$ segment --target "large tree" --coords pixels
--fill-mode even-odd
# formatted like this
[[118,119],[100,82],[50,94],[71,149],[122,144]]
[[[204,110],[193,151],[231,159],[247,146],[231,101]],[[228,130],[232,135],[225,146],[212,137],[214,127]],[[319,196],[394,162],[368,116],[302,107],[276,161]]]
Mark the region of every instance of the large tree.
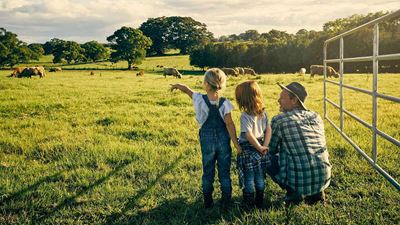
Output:
[[160,17],[156,18],[149,18],[146,22],[142,23],[140,27],[139,28],[143,33],[145,35],[148,37],[152,40],[152,44],[148,51],[149,56],[150,55],[160,55],[164,54],[168,46],[168,43],[166,39],[166,35],[165,35],[168,31],[167,18],[165,17]]
[[27,47],[26,43],[23,42],[18,39],[16,34],[10,32],[3,28],[0,28],[0,66],[5,66],[7,65],[11,67],[19,63],[24,63],[28,62],[31,58],[33,54],[33,52]]
[[141,62],[145,57],[147,49],[151,46],[152,42],[150,38],[143,35],[142,30],[136,29],[129,27],[124,26],[116,31],[111,36],[107,37],[107,41],[109,41],[113,50],[115,50],[111,54],[111,61],[115,62],[125,60],[128,62],[128,69],[131,70],[133,64],[137,64]]
[[176,16],[172,17],[165,17],[151,18],[142,24],[139,29],[147,36],[151,38],[153,42],[153,45],[150,50],[150,53],[155,54],[163,54],[166,49],[171,48],[175,48],[180,49],[181,53],[185,54],[198,47],[205,44],[210,41],[213,37],[212,33],[208,31],[205,24],[200,22],[196,21],[190,17],[179,17]]
[[43,56],[44,52],[44,50],[42,46],[42,44],[36,43],[31,43],[33,44],[29,44],[28,47],[32,52],[32,54],[31,58],[35,60],[39,60],[40,57]]
[[77,42],[73,41],[69,41],[57,40],[57,42],[53,47],[52,53],[54,57],[53,60],[54,63],[59,63],[63,60],[67,61],[68,65],[69,64],[73,62],[77,63],[78,62],[82,62],[86,60],[85,56],[84,55],[84,49],[80,47],[80,46]]
[[94,62],[100,60],[106,59],[108,58],[110,54],[107,48],[103,45],[99,43],[96,41],[89,41],[91,42],[87,42],[81,45],[81,47],[85,50],[84,53],[87,59],[90,60]]
[[64,44],[65,41],[57,38],[54,38],[49,41],[48,41],[43,44],[44,54],[47,55],[52,54],[54,49],[57,48],[55,47],[61,44]]
[[168,28],[167,39],[169,44],[176,48],[180,49],[181,53],[185,54],[189,52],[197,46],[205,44],[210,41],[213,37],[212,33],[208,31],[205,24],[200,22],[196,21],[190,17],[174,17],[168,17]]

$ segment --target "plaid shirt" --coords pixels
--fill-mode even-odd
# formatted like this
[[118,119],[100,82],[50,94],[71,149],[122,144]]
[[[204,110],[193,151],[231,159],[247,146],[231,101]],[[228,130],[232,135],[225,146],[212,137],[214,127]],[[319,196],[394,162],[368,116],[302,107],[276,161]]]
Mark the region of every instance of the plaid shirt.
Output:
[[250,143],[245,143],[247,144],[240,144],[242,148],[242,153],[237,156],[237,166],[239,178],[239,184],[240,188],[244,188],[244,171],[252,171],[257,168],[261,167],[264,175],[265,177],[265,172],[264,172],[266,168],[270,163],[270,161],[268,155],[263,155],[257,151],[254,147],[252,147]]
[[280,114],[272,118],[271,124],[272,130],[272,135],[269,147],[269,154],[274,154],[279,153],[279,172],[275,177],[279,183],[285,187],[287,186],[293,189],[299,194],[307,196],[315,194],[323,190],[329,186],[331,175],[331,165],[329,161],[325,138],[323,121],[317,113],[305,110],[296,109],[291,111]]

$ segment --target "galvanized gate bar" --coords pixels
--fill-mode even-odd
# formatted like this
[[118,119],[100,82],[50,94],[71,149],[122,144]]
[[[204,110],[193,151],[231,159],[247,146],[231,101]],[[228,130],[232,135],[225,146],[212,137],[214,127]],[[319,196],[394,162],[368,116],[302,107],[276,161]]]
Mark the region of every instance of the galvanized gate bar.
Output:
[[400,141],[399,141],[394,138],[383,132],[378,129],[377,128],[376,133],[390,142],[395,145],[400,146]]
[[327,103],[328,102],[334,106],[338,109],[340,109],[340,106],[335,103],[331,100],[327,98],[326,99]]
[[372,125],[368,124],[368,123],[355,115],[349,111],[345,109],[344,108],[344,112],[351,117],[356,120],[363,125],[371,130],[372,130]]
[[326,79],[326,82],[338,85],[339,87],[340,83],[335,81]]
[[377,93],[377,97],[379,97],[383,99],[395,102],[400,103],[400,98],[392,96],[385,95],[380,93]]
[[[363,57],[345,58],[344,57],[343,62],[365,62],[372,61],[374,57],[372,56],[363,56]],[[390,54],[386,55],[382,55],[376,57],[380,61],[395,60],[400,59],[400,54]],[[326,62],[329,63],[340,63],[341,60],[339,59],[327,59]]]
[[384,170],[377,164],[367,155],[366,155],[364,151],[351,140],[345,133],[341,132],[339,128],[335,125],[333,121],[328,118],[326,118],[329,123],[349,142],[368,162],[371,166],[387,179],[393,186],[399,190],[400,190],[400,184]]
[[[379,61],[400,59],[400,53],[383,55],[379,55],[379,23],[390,18],[400,17],[400,10],[395,12],[381,17],[343,33],[325,41],[323,50],[324,52],[323,58],[324,72],[324,116],[329,122],[379,173],[380,173],[393,185],[400,191],[400,184],[377,164],[377,157],[378,153],[377,146],[377,135],[381,136],[393,144],[400,147],[400,141],[378,129],[377,127],[378,115],[378,102],[377,98],[381,98],[392,102],[400,103],[400,98],[398,97],[386,95],[378,92],[378,83]],[[344,58],[344,42],[343,37],[351,34],[361,29],[372,25],[374,26],[373,31],[373,56],[368,56],[349,58]],[[372,62],[373,73],[372,84],[372,91],[361,88],[348,85],[343,83],[344,71],[344,63],[351,62]],[[347,88],[356,91],[372,96],[372,125],[369,124],[344,108],[344,101],[343,88]],[[345,134],[343,129],[344,127],[344,113],[345,113],[372,131],[372,159]],[[326,83],[331,83],[339,86],[340,90],[340,101],[339,105],[327,98]],[[340,46],[339,59],[327,59],[327,51],[328,43],[338,39],[340,40]],[[327,63],[339,63],[340,82],[338,82],[327,79]],[[340,110],[340,127],[336,126],[334,122],[328,117],[326,103],[328,102]]]

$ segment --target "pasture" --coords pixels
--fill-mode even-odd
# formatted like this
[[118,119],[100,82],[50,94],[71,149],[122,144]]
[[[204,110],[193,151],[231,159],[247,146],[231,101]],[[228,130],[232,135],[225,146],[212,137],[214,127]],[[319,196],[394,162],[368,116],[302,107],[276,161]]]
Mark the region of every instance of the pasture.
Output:
[[[48,73],[44,79],[34,78],[7,78],[11,71],[0,71],[0,224],[227,224],[398,224],[400,220],[400,193],[368,164],[340,135],[325,119],[325,128],[333,175],[331,185],[327,190],[328,202],[324,207],[320,204],[311,206],[303,204],[286,208],[283,203],[284,192],[267,177],[266,202],[270,207],[264,210],[243,211],[235,203],[230,210],[223,210],[217,205],[208,210],[202,208],[201,179],[201,157],[197,126],[191,101],[184,93],[169,91],[169,84],[177,82],[184,83],[198,91],[202,91],[202,76],[198,76],[199,72],[187,73],[179,80],[172,77],[164,78],[160,73],[149,68],[165,61],[155,58],[146,60],[143,65],[148,67],[143,77],[135,77],[136,71],[96,70],[93,75],[85,70]],[[321,76],[311,79],[292,74],[278,75],[263,74],[259,76],[229,77],[224,93],[235,105],[233,116],[237,129],[240,113],[234,100],[234,87],[245,79],[255,79],[261,86],[270,118],[278,113],[277,101],[280,90],[276,82],[288,83],[295,80],[305,85],[309,93],[305,105],[323,115],[323,84]],[[399,140],[400,105],[379,100],[379,128]],[[387,170],[400,181],[400,149],[379,138],[378,163]],[[366,121],[371,122],[371,97],[346,90],[345,107]],[[370,154],[371,133],[346,116],[345,132]],[[379,91],[400,97],[400,74],[384,74],[379,77]],[[359,87],[370,88],[371,74],[353,74],[346,76],[345,82]],[[235,151],[232,160],[233,198],[236,203],[241,201],[241,192],[238,187]],[[328,97],[339,103],[338,88],[329,84]],[[328,107],[330,117],[338,124],[338,112],[332,107]],[[219,198],[219,184],[215,183],[215,199]],[[187,63],[184,68],[191,70]]]

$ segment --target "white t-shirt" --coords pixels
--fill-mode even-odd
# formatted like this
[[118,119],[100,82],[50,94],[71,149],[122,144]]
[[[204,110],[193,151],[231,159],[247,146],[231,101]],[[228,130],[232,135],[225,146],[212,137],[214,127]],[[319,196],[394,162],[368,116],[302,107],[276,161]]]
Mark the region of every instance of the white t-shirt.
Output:
[[[194,107],[196,115],[196,119],[200,127],[204,124],[208,117],[209,109],[206,103],[203,98],[201,93],[195,92],[194,92],[192,96],[192,100]],[[225,115],[229,113],[233,110],[233,106],[229,100],[225,99],[224,103],[222,105],[219,109],[220,114],[222,119],[223,119]],[[220,101],[210,101],[210,103],[214,105],[218,105]]]
[[239,143],[246,142],[248,141],[245,135],[246,132],[251,131],[255,138],[260,139],[258,138],[263,138],[268,124],[268,120],[267,113],[264,113],[262,117],[251,115],[245,112],[242,112],[240,119],[240,130]]

